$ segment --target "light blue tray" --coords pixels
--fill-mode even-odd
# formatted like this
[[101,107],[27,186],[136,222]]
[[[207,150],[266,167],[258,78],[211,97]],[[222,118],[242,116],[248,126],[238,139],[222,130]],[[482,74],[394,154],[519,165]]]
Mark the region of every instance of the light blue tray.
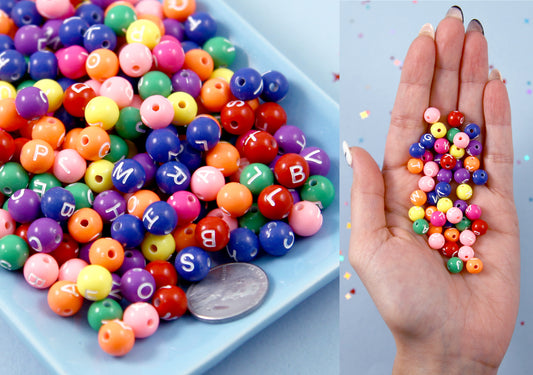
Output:
[[[256,262],[269,276],[271,287],[264,304],[250,315],[237,321],[218,325],[204,323],[187,316],[173,322],[163,322],[154,336],[137,341],[132,351],[123,358],[111,358],[98,347],[97,333],[90,328],[83,312],[72,318],[60,318],[47,307],[46,292],[33,289],[24,282],[21,274],[0,270],[0,310],[1,316],[28,345],[51,371],[61,374],[82,374],[157,373],[164,371],[174,374],[201,373],[215,364],[248,339],[338,275],[339,243],[338,197],[335,201],[324,213],[324,226],[318,234],[310,238],[298,240],[294,248],[285,256],[280,258],[264,257]],[[337,104],[273,47],[235,12],[223,2],[214,1],[199,1],[198,10],[207,11],[216,19],[219,27],[217,34],[227,37],[237,46],[237,58],[231,69],[251,66],[262,72],[272,69],[279,70],[288,77],[291,87],[288,97],[281,103],[288,113],[288,123],[301,127],[307,135],[309,145],[320,147],[326,150],[331,158],[332,166],[328,176],[333,182],[338,192],[338,137],[339,109]]]

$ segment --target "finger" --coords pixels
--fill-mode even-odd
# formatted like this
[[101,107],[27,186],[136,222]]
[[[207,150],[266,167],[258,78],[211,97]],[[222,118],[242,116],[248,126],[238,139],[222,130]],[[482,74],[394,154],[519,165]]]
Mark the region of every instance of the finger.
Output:
[[463,58],[461,64],[459,95],[458,109],[464,114],[468,122],[473,122],[483,127],[483,92],[487,83],[488,71],[488,54],[487,43],[480,23],[476,20],[472,20],[469,24],[466,32],[463,51]]
[[426,128],[423,118],[424,111],[428,106],[434,68],[435,54],[434,33],[431,25],[427,24],[422,27],[420,34],[412,43],[408,51],[402,68],[402,72],[394,106],[391,116],[391,121],[387,138],[384,160],[384,169],[394,168],[405,165],[409,156],[406,151],[412,143],[416,142]]

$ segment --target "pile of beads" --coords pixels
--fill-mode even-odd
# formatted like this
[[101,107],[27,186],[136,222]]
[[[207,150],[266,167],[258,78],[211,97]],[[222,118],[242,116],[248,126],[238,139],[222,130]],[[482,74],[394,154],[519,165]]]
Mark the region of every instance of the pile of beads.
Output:
[[333,203],[335,191],[327,176],[331,161],[322,148],[306,147],[306,136],[297,126],[287,125],[287,114],[279,103],[287,94],[290,85],[284,75],[274,70],[261,74],[252,68],[229,69],[235,58],[235,48],[228,39],[216,35],[217,23],[208,13],[196,11],[196,1],[148,0],[82,2],[65,0],[0,1],[0,205],[0,266],[10,271],[21,270],[27,283],[37,289],[48,289],[48,304],[57,315],[69,317],[79,312],[84,302],[89,300],[88,323],[97,332],[101,348],[110,355],[121,356],[130,351],[136,338],[152,336],[161,320],[175,320],[187,312],[185,287],[204,278],[214,262],[250,262],[262,254],[281,257],[292,248],[297,236],[311,236],[320,230],[323,220],[321,211]]
[[480,133],[479,125],[472,123],[467,124],[462,132],[459,128],[464,122],[464,115],[458,111],[452,111],[446,117],[447,125],[440,121],[441,115],[437,108],[431,107],[424,112],[424,119],[430,126],[429,131],[421,136],[419,142],[412,144],[409,149],[410,159],[407,165],[409,172],[423,175],[418,182],[418,189],[412,192],[410,196],[411,207],[408,214],[413,223],[415,233],[428,236],[428,245],[433,249],[438,250],[448,259],[447,268],[452,273],[460,273],[464,266],[471,273],[480,273],[484,267],[482,261],[474,255],[473,245],[477,237],[487,232],[487,223],[481,219],[481,207],[468,201],[473,197],[473,187],[469,184],[482,185],[487,182],[487,172],[481,169],[479,156],[482,151],[482,144],[476,139]]

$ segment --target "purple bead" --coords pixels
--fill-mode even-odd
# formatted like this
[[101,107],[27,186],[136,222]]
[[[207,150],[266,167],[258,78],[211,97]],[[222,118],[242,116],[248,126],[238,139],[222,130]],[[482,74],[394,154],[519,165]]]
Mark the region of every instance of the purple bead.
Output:
[[8,211],[13,219],[17,222],[22,223],[28,223],[33,221],[41,215],[40,202],[39,195],[34,191],[30,189],[20,189],[11,195],[8,201]]
[[471,140],[466,148],[466,153],[473,156],[477,156],[481,154],[482,150],[482,143],[477,140]]
[[111,274],[112,278],[112,287],[110,292],[107,298],[110,298],[118,302],[120,302],[122,299],[120,281],[121,283],[121,278],[118,274],[114,273]]
[[297,190],[295,189],[288,189],[291,194],[293,199],[293,203],[295,204],[301,200],[300,196]]
[[181,69],[173,75],[171,80],[172,82],[173,91],[181,91],[185,92],[189,94],[194,98],[199,97],[202,85],[201,79],[199,77],[194,71],[187,69]]
[[25,55],[30,55],[34,52],[44,50],[46,46],[46,37],[42,29],[35,25],[27,25],[18,29],[15,35],[14,40],[15,48],[20,52]]
[[101,7],[99,8],[105,9],[111,4],[112,4],[114,0],[91,0],[91,3],[95,5]]
[[294,153],[299,154],[305,148],[306,144],[306,139],[305,135],[301,129],[296,126],[292,125],[286,125],[281,127],[274,133],[274,137],[277,141],[280,153]]
[[17,93],[15,100],[16,109],[19,114],[24,118],[28,120],[36,119],[46,114],[48,110],[48,99],[45,93],[41,89],[32,86],[23,88]]
[[465,202],[465,201],[458,199],[454,201],[454,206],[460,209],[464,213],[467,207],[468,207],[468,203]]
[[123,196],[119,193],[113,190],[109,190],[99,193],[95,198],[93,204],[93,208],[101,217],[104,222],[111,222],[126,212],[126,202]]
[[39,218],[30,225],[27,232],[28,243],[36,252],[49,253],[57,248],[63,239],[63,231],[59,223],[52,219],[48,218]]
[[58,50],[61,46],[61,42],[59,36],[59,30],[63,20],[59,19],[52,19],[47,21],[43,24],[42,28],[44,35],[46,39],[46,46],[50,47],[54,51]]
[[170,35],[174,37],[180,41],[184,41],[185,37],[185,29],[183,24],[177,20],[175,19],[167,18],[163,20],[163,23],[165,31],[165,35]]
[[440,161],[443,155],[444,154],[438,154],[438,153],[434,155],[433,160],[435,162],[438,164],[440,164]]
[[453,173],[451,170],[441,169],[440,169],[436,176],[438,181],[440,182],[444,182],[449,183],[452,181]]
[[460,159],[456,159],[456,163],[454,167],[452,168],[452,172],[454,172],[462,168],[463,168],[463,161]]
[[456,182],[460,184],[468,182],[470,179],[470,173],[467,169],[463,168],[461,168],[459,169],[453,173],[453,177]]
[[130,250],[125,250],[123,263],[120,268],[116,272],[120,275],[122,275],[129,270],[135,268],[145,268],[146,264],[146,261],[141,251],[136,249],[128,249]]
[[91,264],[89,256],[89,252],[90,248],[94,242],[95,240],[80,246],[79,257],[81,259],[85,261],[89,264]]
[[308,164],[310,171],[310,175],[318,175],[327,176],[330,168],[330,159],[327,153],[323,150],[317,147],[306,147],[300,152],[300,156],[304,157]]
[[145,172],[146,176],[145,186],[149,184],[154,179],[157,169],[157,165],[154,161],[149,155],[148,153],[140,153],[135,155],[132,159],[136,161],[141,164]]
[[154,278],[149,271],[141,268],[132,268],[124,273],[121,279],[121,293],[124,298],[131,302],[149,302],[156,288],[156,284]]

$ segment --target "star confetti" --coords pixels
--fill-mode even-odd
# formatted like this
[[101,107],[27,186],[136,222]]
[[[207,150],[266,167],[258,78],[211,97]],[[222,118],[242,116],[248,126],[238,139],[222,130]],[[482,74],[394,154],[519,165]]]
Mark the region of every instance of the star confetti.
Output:
[[351,229],[351,224],[349,221],[346,225],[347,230],[348,229]]
[[370,111],[366,110],[359,113],[359,114],[361,118],[361,119],[365,119],[369,117],[370,113]]
[[333,80],[334,82],[339,81],[340,77],[340,73],[336,73],[335,72],[331,73],[333,74]]
[[347,272],[345,272],[344,277],[346,280],[349,280],[351,277],[352,276],[351,273]]
[[345,299],[348,300],[349,300],[353,297],[352,296],[350,293],[346,293],[345,295]]

